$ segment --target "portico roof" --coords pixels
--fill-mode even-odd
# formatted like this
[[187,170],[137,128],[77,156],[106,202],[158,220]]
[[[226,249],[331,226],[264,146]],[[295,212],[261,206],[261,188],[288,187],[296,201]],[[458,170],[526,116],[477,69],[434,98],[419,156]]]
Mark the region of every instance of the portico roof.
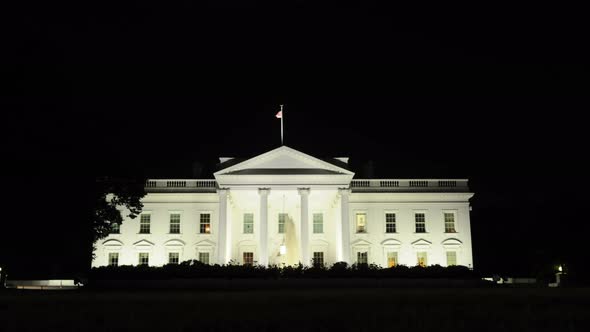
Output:
[[298,180],[302,184],[336,184],[349,185],[354,173],[342,167],[334,165],[340,161],[335,160],[335,163],[331,163],[309,155],[286,146],[282,146],[265,153],[235,164],[217,171],[214,175],[220,186],[227,184],[247,184],[248,182],[259,184],[266,182],[270,184],[277,183],[287,184],[289,183],[296,184]]

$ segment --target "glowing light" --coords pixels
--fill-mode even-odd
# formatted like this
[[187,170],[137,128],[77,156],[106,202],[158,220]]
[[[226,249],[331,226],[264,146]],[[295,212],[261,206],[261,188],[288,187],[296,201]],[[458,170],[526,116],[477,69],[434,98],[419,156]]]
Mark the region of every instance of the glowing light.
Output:
[[281,244],[280,249],[279,247],[279,251],[280,255],[285,255],[287,250],[286,247],[286,245],[285,244]]
[[558,271],[561,272],[563,271],[561,270],[563,270],[561,265],[558,266]]

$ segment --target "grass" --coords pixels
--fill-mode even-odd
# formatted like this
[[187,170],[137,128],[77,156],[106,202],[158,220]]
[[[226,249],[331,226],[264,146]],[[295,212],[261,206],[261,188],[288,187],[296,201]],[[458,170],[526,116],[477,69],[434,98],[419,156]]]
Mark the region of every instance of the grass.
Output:
[[169,291],[77,291],[58,292],[18,291],[13,290],[0,292],[0,330],[99,331],[118,331],[130,329],[148,331],[323,331],[327,330],[346,331],[507,331],[590,331],[590,289],[505,288],[447,289],[410,289],[362,289],[219,291],[214,292],[173,290]]

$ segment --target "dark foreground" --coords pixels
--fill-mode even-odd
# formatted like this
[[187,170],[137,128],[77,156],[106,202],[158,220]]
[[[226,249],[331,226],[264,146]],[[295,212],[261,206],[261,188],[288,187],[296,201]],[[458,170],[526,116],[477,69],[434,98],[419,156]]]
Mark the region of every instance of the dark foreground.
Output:
[[99,331],[116,331],[128,329],[150,331],[306,331],[439,331],[590,331],[590,289],[507,288],[447,289],[398,289],[325,289],[226,291],[186,291],[180,290],[158,291],[38,291],[0,290],[0,330]]

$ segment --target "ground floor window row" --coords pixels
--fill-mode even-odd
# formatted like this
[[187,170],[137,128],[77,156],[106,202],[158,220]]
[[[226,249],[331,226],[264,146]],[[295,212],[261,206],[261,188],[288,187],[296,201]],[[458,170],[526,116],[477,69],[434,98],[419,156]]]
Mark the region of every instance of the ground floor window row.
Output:
[[[397,251],[386,251],[386,267],[394,267],[400,264]],[[418,251],[415,255],[416,260],[415,265],[424,266],[428,265],[428,251]],[[322,251],[313,251],[312,265],[325,265],[325,253]],[[369,264],[369,251],[357,251],[355,263],[360,264]],[[137,265],[150,265],[150,252],[139,252],[137,255]],[[254,265],[254,251],[246,251],[242,253],[242,264],[247,265]],[[457,251],[446,251],[445,254],[447,266],[457,265]],[[112,252],[108,254],[108,266],[119,266],[119,252]],[[169,252],[167,258],[167,264],[180,264],[180,252]],[[204,264],[210,264],[210,252],[198,252],[198,260]]]
[[[138,252],[137,255],[137,265],[150,265],[150,252]],[[120,252],[112,252],[108,254],[108,266],[118,266],[119,262]],[[180,264],[180,252],[169,252],[167,255],[167,264]],[[210,252],[198,252],[198,261],[204,264],[210,264]]]
[[[415,265],[424,267],[428,265],[428,251],[418,251],[415,255]],[[387,251],[386,254],[387,267],[394,267],[400,264],[397,251]],[[356,251],[356,259],[355,263],[360,264],[369,264],[369,251]],[[446,266],[452,266],[457,265],[457,251],[445,251],[446,261]]]

